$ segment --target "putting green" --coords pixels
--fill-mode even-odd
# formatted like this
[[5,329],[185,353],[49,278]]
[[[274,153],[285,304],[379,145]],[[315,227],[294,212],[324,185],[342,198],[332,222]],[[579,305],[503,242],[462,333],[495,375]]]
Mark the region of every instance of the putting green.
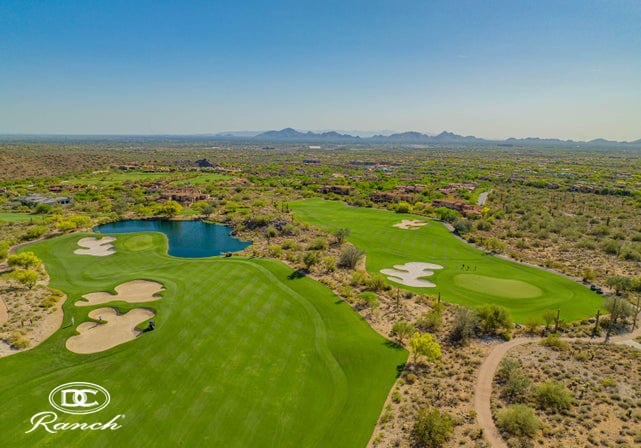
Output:
[[543,293],[541,289],[531,284],[524,281],[498,278],[471,274],[459,274],[454,277],[454,284],[459,287],[472,291],[495,295],[501,297],[519,299],[540,297]]
[[147,234],[139,234],[132,236],[125,241],[124,246],[126,250],[133,251],[139,251],[149,249],[153,247],[153,241],[151,235]]
[[[270,260],[215,257],[198,259],[187,259],[167,256],[167,238],[159,233],[147,234],[119,234],[114,242],[116,253],[103,258],[74,255],[78,240],[89,235],[72,234],[37,243],[27,248],[43,259],[53,285],[67,294],[63,327],[37,348],[0,359],[0,422],[0,446],[13,448],[51,446],[104,448],[125,446],[190,447],[365,447],[388,394],[408,353],[373,331],[358,314],[320,283],[297,275],[286,265]],[[73,315],[76,327],[87,321],[90,311],[106,306],[115,307],[122,314],[135,308],[151,308],[155,313],[156,329],[103,352],[82,355],[70,352],[64,343],[77,332],[70,324]],[[71,382],[91,382],[108,390],[112,400],[104,410],[82,416],[58,412],[58,422],[103,423],[122,414],[121,429],[102,431],[60,431],[53,434],[40,427],[28,433],[34,413],[55,411],[47,398],[54,387]],[[82,307],[73,305],[87,292],[113,291],[116,286],[137,279],[153,280],[165,286],[162,300],[142,304],[119,302]],[[145,249],[148,237],[153,243]]]
[[[433,289],[399,285],[390,281],[391,286],[431,295],[440,294],[444,301],[472,307],[494,304],[507,308],[516,322],[523,322],[536,317],[543,323],[542,315],[549,310],[561,309],[561,319],[571,321],[593,316],[601,306],[603,301],[601,297],[584,286],[567,278],[545,270],[519,264],[486,253],[463,242],[450,233],[444,225],[437,221],[432,221],[427,225],[414,230],[406,230],[392,226],[406,220],[427,218],[405,214],[398,214],[385,210],[347,206],[343,202],[309,199],[288,204],[297,218],[331,232],[339,228],[348,228],[351,232],[347,240],[366,252],[366,269],[373,274],[377,274],[382,270],[412,262],[434,263],[443,266],[427,279],[436,285]],[[471,274],[485,278],[484,283],[478,283],[476,277],[455,279],[462,274]]]

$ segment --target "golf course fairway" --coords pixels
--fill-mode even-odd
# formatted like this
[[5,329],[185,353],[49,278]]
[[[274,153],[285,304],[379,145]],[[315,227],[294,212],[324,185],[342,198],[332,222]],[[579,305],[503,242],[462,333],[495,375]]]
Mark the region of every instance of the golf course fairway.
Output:
[[[98,257],[74,254],[79,240],[92,234],[73,234],[44,241],[27,247],[41,258],[51,279],[49,284],[67,294],[63,327],[38,347],[0,359],[0,422],[0,447],[10,447],[275,447],[365,447],[388,394],[408,353],[373,331],[357,313],[319,282],[293,275],[293,270],[276,261],[235,257],[190,259],[167,256],[167,237],[158,233],[115,235],[114,254]],[[94,354],[75,354],[64,345],[93,310],[103,307],[116,307],[121,315],[136,308],[154,311],[155,330],[142,333],[133,340]],[[86,382],[101,386],[110,393],[109,405],[95,413],[75,415],[54,410],[47,397],[59,386],[71,382]],[[117,286],[140,280],[155,281],[164,287],[157,300],[142,303],[114,302],[88,306],[73,305],[86,293],[114,292]],[[119,429],[47,431],[44,427],[33,428],[34,414],[56,411],[58,423],[105,423],[118,416]],[[71,394],[76,407],[92,399],[91,391]]]
[[[413,287],[390,281],[392,286],[432,295],[441,294],[442,300],[470,307],[477,307],[487,304],[495,304],[507,308],[516,322],[524,323],[530,318],[542,320],[543,312],[560,310],[561,320],[572,321],[593,316],[602,304],[602,298],[584,286],[567,278],[548,271],[517,263],[486,253],[459,240],[440,222],[415,215],[399,214],[385,210],[347,206],[343,202],[318,199],[309,199],[289,203],[290,208],[298,219],[330,231],[347,227],[350,231],[347,240],[366,253],[366,269],[373,274],[409,263],[432,263],[443,267],[435,270],[424,279],[434,283],[436,287]],[[411,230],[393,227],[405,220],[424,220],[428,224]]]

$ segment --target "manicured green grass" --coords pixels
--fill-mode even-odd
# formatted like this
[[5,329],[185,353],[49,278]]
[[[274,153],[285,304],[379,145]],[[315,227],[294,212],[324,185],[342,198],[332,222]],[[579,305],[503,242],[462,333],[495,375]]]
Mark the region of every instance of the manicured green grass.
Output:
[[514,280],[471,274],[459,274],[453,277],[455,285],[470,291],[485,293],[508,298],[520,299],[540,297],[543,293],[541,289],[534,285],[520,280]]
[[35,215],[28,213],[0,213],[0,221],[9,222],[31,222],[29,221],[38,222],[42,222],[45,216],[41,215]]
[[[584,286],[562,276],[543,270],[515,263],[483,252],[457,239],[441,223],[418,216],[398,214],[382,210],[350,207],[341,202],[311,199],[289,203],[297,218],[331,231],[340,228],[349,228],[352,232],[347,239],[366,252],[367,270],[372,273],[408,262],[423,262],[441,264],[444,268],[426,279],[436,284],[436,288],[413,288],[390,282],[393,286],[434,295],[440,292],[444,301],[474,307],[490,303],[506,307],[517,322],[524,322],[531,317],[541,319],[546,310],[561,310],[561,318],[568,322],[594,315],[602,303],[602,298]],[[392,226],[404,219],[419,219],[429,221],[427,225],[415,230],[403,230]]]
[[[116,254],[105,257],[73,255],[82,234],[68,235],[28,247],[44,260],[53,286],[68,294],[63,327],[44,343],[30,351],[0,359],[0,422],[0,447],[60,446],[71,447],[104,447],[139,446],[178,447],[365,447],[400,366],[407,358],[407,353],[376,333],[351,308],[318,282],[296,276],[287,266],[271,260],[231,258],[181,259],[166,255],[167,242],[163,234],[116,234]],[[166,288],[161,300],[141,305],[155,310],[157,329],[101,354],[77,355],[65,349],[65,340],[76,332],[68,325],[73,315],[78,326],[95,307],[77,307],[72,304],[89,291],[112,291],[117,285],[137,278],[161,282]],[[115,431],[72,431],[50,434],[40,429],[26,435],[32,414],[53,410],[46,397],[55,386],[72,381],[86,381],[101,385],[111,393],[111,402],[105,410],[82,417],[57,413],[64,422],[104,422],[119,414],[124,414],[123,427]],[[117,302],[115,306],[123,312],[140,305]]]

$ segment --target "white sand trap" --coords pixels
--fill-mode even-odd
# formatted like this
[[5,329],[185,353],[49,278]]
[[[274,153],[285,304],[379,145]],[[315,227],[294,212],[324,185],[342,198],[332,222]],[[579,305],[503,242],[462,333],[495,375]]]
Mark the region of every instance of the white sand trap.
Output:
[[437,269],[444,269],[441,265],[419,262],[409,262],[403,265],[395,265],[393,269],[384,269],[379,272],[387,276],[388,280],[408,286],[419,287],[435,287],[435,284],[426,280],[420,279],[423,277],[431,276],[435,273],[433,271]]
[[116,253],[112,243],[117,238],[106,236],[101,239],[98,239],[94,237],[89,237],[83,238],[78,241],[79,246],[83,247],[83,249],[78,249],[73,252],[78,255],[107,256]]
[[425,225],[427,225],[427,221],[417,220],[402,220],[402,222],[400,223],[394,224],[393,227],[397,227],[402,229],[411,230],[415,230]]
[[90,293],[83,296],[86,301],[76,301],[75,306],[92,306],[115,301],[123,301],[131,303],[141,303],[159,300],[161,297],[157,294],[161,291],[165,291],[163,285],[154,281],[140,280],[135,280],[115,286],[116,295],[106,292],[100,292]]
[[134,339],[143,332],[136,329],[136,325],[151,318],[156,314],[152,311],[147,309],[137,308],[121,315],[113,308],[105,307],[93,310],[89,313],[89,317],[95,319],[102,318],[103,323],[91,322],[84,322],[77,327],[77,331],[81,334],[69,338],[66,342],[67,349],[73,352],[81,354],[89,354],[104,351]]

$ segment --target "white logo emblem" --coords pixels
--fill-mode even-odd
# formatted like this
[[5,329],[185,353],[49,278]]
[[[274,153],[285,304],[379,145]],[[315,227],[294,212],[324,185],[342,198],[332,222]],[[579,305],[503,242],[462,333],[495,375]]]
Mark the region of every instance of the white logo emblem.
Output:
[[62,412],[70,414],[87,414],[97,412],[105,408],[110,403],[110,396],[107,390],[101,386],[92,383],[84,382],[71,382],[59,386],[53,389],[49,395],[49,403],[56,409]]

